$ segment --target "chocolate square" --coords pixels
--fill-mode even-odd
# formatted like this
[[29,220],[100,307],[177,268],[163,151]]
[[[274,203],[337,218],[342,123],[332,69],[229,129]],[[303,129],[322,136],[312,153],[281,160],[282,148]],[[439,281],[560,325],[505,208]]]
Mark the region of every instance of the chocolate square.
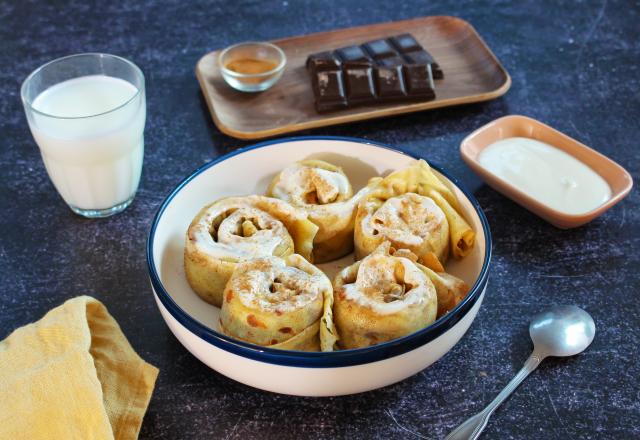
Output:
[[427,52],[423,50],[416,51],[410,52],[404,54],[405,58],[409,64],[434,64],[435,62],[431,55]]
[[313,78],[313,85],[318,97],[322,100],[341,100],[345,99],[344,86],[342,77],[342,73],[339,69],[335,71],[320,71],[315,74]]
[[413,97],[424,96],[435,96],[434,90],[434,86],[431,68],[430,64],[420,64],[418,65],[405,65],[403,68],[405,76],[405,84],[409,95]]
[[386,100],[397,98],[401,98],[406,95],[402,73],[403,65],[397,65],[392,67],[380,66],[376,69],[374,77],[376,84],[376,89],[380,98]]
[[395,56],[398,54],[396,52],[387,40],[381,39],[365,43],[363,46],[365,49],[373,59],[378,60]]
[[393,56],[393,57],[377,60],[377,64],[380,66],[390,67],[399,66],[405,64],[405,60],[402,57],[398,56]]
[[375,97],[375,90],[373,80],[373,73],[371,67],[347,67],[345,71],[345,77],[347,96],[348,100],[356,102],[359,101],[372,101]]
[[331,70],[340,70],[341,61],[330,51],[320,53],[311,55],[307,58],[306,66],[308,70],[322,71]]
[[370,59],[360,46],[350,46],[335,50],[336,52],[343,62],[356,61],[367,61]]
[[421,47],[412,35],[407,33],[408,34],[404,34],[392,37],[389,40],[391,43],[399,52],[404,53],[422,49]]
[[321,112],[335,110],[347,107],[347,103],[342,75],[342,71],[339,70],[335,71],[320,71],[314,72],[312,83],[316,100],[315,104],[317,112]]
[[432,69],[433,77],[435,79],[441,79],[444,77],[443,72],[440,67],[431,55],[427,51],[423,50],[419,50],[403,54],[405,58],[409,64],[430,64]]

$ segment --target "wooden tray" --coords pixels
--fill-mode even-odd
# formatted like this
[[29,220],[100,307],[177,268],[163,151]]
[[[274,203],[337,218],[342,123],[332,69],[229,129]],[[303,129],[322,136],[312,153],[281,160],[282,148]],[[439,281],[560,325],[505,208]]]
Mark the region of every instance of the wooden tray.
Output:
[[[394,22],[370,25],[283,39],[274,41],[285,53],[288,61],[284,74],[277,84],[265,92],[254,94],[237,92],[224,82],[218,66],[218,51],[211,52],[200,59],[196,67],[196,74],[215,123],[223,133],[242,139],[256,139],[274,136],[301,130],[461,104],[471,103],[493,99],[506,93],[511,84],[510,76],[471,25],[462,19],[446,16],[434,16]],[[358,107],[319,115],[314,108],[314,99],[309,76],[305,68],[306,57],[310,54],[400,34],[410,32],[436,59],[444,71],[445,78],[436,82],[436,100],[417,103],[399,103]]]

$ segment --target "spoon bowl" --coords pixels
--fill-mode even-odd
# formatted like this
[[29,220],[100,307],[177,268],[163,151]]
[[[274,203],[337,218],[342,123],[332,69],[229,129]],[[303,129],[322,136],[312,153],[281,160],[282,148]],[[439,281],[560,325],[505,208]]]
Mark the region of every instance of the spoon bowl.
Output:
[[534,350],[542,358],[549,356],[563,357],[575,355],[585,350],[593,341],[595,334],[595,324],[591,316],[584,310],[576,306],[558,306],[534,316],[529,327],[530,336],[534,344]]

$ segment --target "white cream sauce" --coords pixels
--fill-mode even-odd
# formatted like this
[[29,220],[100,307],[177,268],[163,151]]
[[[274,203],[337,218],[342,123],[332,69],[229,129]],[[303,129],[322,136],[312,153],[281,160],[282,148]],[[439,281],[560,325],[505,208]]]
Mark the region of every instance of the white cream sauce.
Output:
[[533,139],[517,137],[503,139],[488,146],[479,154],[478,161],[487,170],[543,204],[563,213],[577,215],[591,211],[611,198],[611,189],[605,180],[587,165],[565,152],[555,147]]

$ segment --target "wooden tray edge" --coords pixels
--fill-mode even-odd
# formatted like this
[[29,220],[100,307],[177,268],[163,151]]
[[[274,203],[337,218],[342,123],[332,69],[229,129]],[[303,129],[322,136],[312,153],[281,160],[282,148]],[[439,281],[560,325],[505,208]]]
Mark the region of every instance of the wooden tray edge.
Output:
[[[201,76],[199,67],[203,59],[220,50],[218,49],[209,52],[201,57],[196,64],[195,72],[203,95],[214,123],[221,132],[229,136],[243,140],[255,140],[268,138],[309,129],[319,128],[393,116],[440,108],[488,101],[499,97],[507,93],[512,84],[511,76],[494,53],[471,24],[467,21],[459,17],[442,15],[436,16],[417,17],[401,21],[423,20],[429,18],[439,18],[452,19],[461,22],[471,30],[504,75],[505,79],[503,84],[497,88],[489,92],[441,101],[431,101],[406,105],[400,108],[395,108],[375,110],[371,112],[352,115],[337,116],[330,119],[322,119],[314,121],[304,122],[271,129],[248,132],[235,130],[223,124],[218,118],[213,104],[206,90],[205,79]],[[323,34],[343,31],[350,28],[346,28],[272,40],[276,43],[281,40],[288,40],[293,38],[310,36],[316,34]],[[392,23],[393,22],[373,23],[376,24]],[[362,28],[370,25],[356,26]]]

